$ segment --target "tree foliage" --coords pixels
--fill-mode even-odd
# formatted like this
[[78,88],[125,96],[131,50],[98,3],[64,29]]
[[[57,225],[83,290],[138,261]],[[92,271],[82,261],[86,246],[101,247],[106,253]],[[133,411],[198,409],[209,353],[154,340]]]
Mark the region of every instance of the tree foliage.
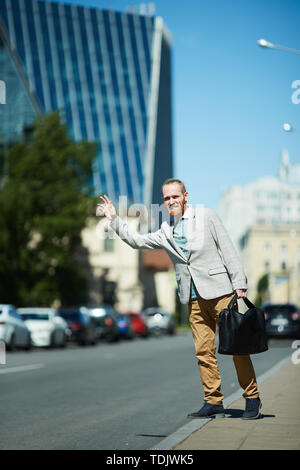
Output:
[[260,277],[257,283],[257,292],[256,294],[255,305],[260,306],[267,299],[269,284],[269,277],[267,273],[266,273]]
[[12,303],[16,305],[49,305],[58,298],[65,306],[85,300],[87,285],[85,277],[76,260],[75,254],[81,240],[80,234],[86,223],[86,219],[92,208],[93,201],[87,181],[91,174],[91,162],[96,153],[96,144],[84,141],[75,142],[70,138],[66,125],[62,123],[58,111],[37,117],[31,137],[10,147],[6,157],[7,174],[0,189],[0,303]]

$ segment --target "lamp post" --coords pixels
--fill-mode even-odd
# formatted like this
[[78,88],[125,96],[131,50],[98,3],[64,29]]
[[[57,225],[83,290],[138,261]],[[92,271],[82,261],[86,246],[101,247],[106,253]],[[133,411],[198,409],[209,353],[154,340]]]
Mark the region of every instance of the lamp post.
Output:
[[299,133],[299,130],[295,129],[290,123],[284,123],[283,126],[282,125],[284,131],[290,133]]
[[300,50],[294,49],[279,45],[277,45],[265,40],[266,39],[259,39],[257,42],[257,43],[260,47],[265,48],[276,49],[294,53],[296,54],[300,54]]

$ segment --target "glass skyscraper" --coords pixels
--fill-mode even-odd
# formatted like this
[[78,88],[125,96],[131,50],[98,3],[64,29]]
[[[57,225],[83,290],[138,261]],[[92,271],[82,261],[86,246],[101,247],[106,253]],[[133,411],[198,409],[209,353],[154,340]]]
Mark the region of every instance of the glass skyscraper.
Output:
[[127,195],[129,202],[142,202],[146,204],[161,202],[160,189],[162,182],[173,174],[172,155],[171,88],[171,43],[170,36],[160,17],[118,12],[41,0],[0,0],[0,79],[6,84],[6,104],[0,104],[0,139],[8,142],[21,134],[24,127],[31,124],[37,113],[46,113],[60,109],[75,141],[85,139],[98,142],[98,153],[93,165],[92,183],[96,193],[107,193],[115,202],[120,195]]

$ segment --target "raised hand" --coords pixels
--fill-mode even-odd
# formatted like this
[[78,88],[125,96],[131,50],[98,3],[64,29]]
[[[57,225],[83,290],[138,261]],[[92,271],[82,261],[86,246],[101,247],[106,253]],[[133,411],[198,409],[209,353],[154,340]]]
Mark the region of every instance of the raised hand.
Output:
[[97,204],[97,208],[96,215],[102,215],[106,216],[109,220],[113,220],[117,215],[116,210],[112,203],[106,195],[102,196],[100,196],[100,200],[104,203]]

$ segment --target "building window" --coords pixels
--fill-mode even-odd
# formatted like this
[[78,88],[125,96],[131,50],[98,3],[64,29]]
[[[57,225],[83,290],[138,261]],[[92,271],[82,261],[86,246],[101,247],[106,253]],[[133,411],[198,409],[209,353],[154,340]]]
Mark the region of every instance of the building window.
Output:
[[113,252],[114,250],[114,239],[106,238],[104,240],[104,252]]
[[268,253],[271,251],[271,247],[270,243],[265,243],[264,246],[264,250],[267,254]]
[[265,261],[265,271],[268,272],[270,271],[270,262],[269,261]]
[[287,245],[283,244],[282,246],[281,244],[281,251],[282,253],[286,253],[287,251]]
[[286,262],[284,261],[282,261],[281,265],[281,269],[284,271],[287,269]]

